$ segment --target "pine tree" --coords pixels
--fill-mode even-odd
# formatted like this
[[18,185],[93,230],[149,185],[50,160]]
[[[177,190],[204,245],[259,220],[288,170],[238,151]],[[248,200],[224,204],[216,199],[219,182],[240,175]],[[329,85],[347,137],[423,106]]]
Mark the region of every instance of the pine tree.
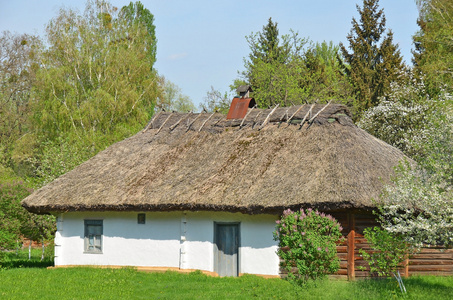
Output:
[[345,69],[351,81],[356,97],[354,107],[358,116],[365,110],[378,104],[380,99],[389,89],[391,82],[399,80],[399,75],[405,68],[398,46],[393,43],[393,33],[390,31],[385,35],[385,25],[386,21],[383,9],[379,9],[378,4],[379,0],[364,0],[362,10],[357,4],[357,9],[360,15],[360,24],[354,17],[352,20],[352,28],[347,37],[352,53],[349,53],[343,44],[340,45],[345,61],[349,65]]
[[274,106],[278,103],[281,105],[289,105],[289,101],[295,99],[303,99],[303,89],[300,88],[298,83],[301,71],[299,62],[302,56],[302,48],[307,42],[305,39],[299,38],[297,33],[291,32],[291,35],[283,35],[280,39],[277,22],[273,22],[271,18],[269,18],[267,25],[263,26],[263,30],[258,33],[253,33],[246,38],[250,48],[249,58],[245,60],[245,69],[243,76],[247,83],[253,87],[253,95],[260,107],[267,107]]
[[285,57],[281,57],[280,54],[284,51],[284,46],[279,45],[280,41],[279,36],[279,31],[277,25],[278,23],[272,21],[272,18],[269,18],[267,26],[263,26],[263,30],[255,35],[251,35],[248,40],[251,50],[249,57],[251,63],[255,63],[259,60],[267,63],[271,63],[277,60],[284,61]]

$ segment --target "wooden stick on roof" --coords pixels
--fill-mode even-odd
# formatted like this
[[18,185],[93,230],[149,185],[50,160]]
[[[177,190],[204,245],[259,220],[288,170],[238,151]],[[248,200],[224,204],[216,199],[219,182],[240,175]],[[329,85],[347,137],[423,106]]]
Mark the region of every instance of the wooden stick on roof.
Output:
[[213,117],[214,115],[217,111],[217,109],[215,109],[215,110],[202,124],[198,131],[200,132],[204,126],[207,122],[207,121],[211,119],[212,115]]
[[220,117],[217,121],[212,124],[212,126],[213,126],[217,125],[220,121],[224,120],[224,117]]
[[170,131],[172,131],[178,126],[180,122],[189,117],[192,113],[191,111],[190,113],[186,114],[177,122],[173,125],[169,127]]
[[304,104],[300,106],[291,116],[286,122],[289,124],[292,118],[306,105]]
[[172,113],[170,113],[166,119],[159,128],[157,132],[154,134],[156,135],[158,134],[170,118],[172,115]]
[[189,123],[187,127],[186,132],[190,130],[191,126],[193,125],[195,121],[199,119],[202,114],[203,113],[199,113],[192,122]]
[[253,128],[256,123],[256,122],[258,118],[263,112],[265,110],[263,110],[259,111],[259,112],[255,117],[253,121],[252,128]]
[[332,102],[330,100],[326,105],[315,114],[308,122],[308,123],[312,123],[317,116]]
[[284,113],[280,119],[279,124],[278,122],[278,127],[280,127],[280,126],[285,118],[285,116],[287,120],[288,119],[288,115],[289,107]]
[[150,127],[151,129],[154,121],[155,120],[162,114],[162,111],[161,111],[156,115],[154,116],[146,126],[142,132],[142,133],[146,132]]
[[268,122],[270,117],[273,113],[274,113],[277,108],[278,108],[279,104],[278,103],[268,115],[265,120],[261,125],[259,128],[260,131]]
[[248,110],[245,116],[240,124],[239,128],[240,127],[241,129],[247,117],[251,112],[253,109],[257,107],[256,103],[250,110]]
[[311,114],[311,112],[314,106],[315,106],[315,102],[314,104],[312,104],[309,110],[306,114],[301,122],[299,129],[301,129],[303,125],[309,114]]

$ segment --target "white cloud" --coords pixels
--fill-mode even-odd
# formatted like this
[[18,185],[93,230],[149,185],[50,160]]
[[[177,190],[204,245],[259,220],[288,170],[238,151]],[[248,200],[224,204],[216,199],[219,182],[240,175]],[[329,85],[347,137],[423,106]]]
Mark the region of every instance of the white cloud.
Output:
[[185,51],[184,53],[178,53],[167,56],[167,59],[170,60],[179,60],[184,58],[188,55]]

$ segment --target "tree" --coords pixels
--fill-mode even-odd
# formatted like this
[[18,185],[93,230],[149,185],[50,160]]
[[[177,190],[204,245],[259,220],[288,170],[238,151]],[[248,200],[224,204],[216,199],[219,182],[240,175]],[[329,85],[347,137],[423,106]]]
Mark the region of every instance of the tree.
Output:
[[305,89],[307,98],[312,100],[315,99],[321,102],[326,102],[333,99],[338,102],[348,105],[352,102],[351,97],[352,90],[346,74],[341,69],[341,61],[339,53],[339,47],[330,42],[329,43],[325,42],[310,45],[304,54],[303,60],[305,64],[304,72],[301,77],[301,84]]
[[301,66],[300,62],[302,55],[302,48],[308,42],[304,39],[299,38],[297,33],[291,31],[291,35],[285,35],[281,37],[281,44],[276,21],[275,24],[270,17],[267,25],[263,27],[262,32],[250,34],[246,39],[250,48],[250,53],[248,59],[244,60],[246,69],[242,74],[246,82],[252,86],[254,91],[253,95],[257,102],[258,106],[263,107],[273,106],[278,103],[282,104],[286,106],[296,99],[303,99],[303,89],[299,88],[298,80],[301,70],[297,68]]
[[9,250],[16,249],[22,237],[26,237],[32,240],[47,240],[51,238],[55,230],[55,220],[53,216],[38,215],[30,213],[21,206],[20,201],[32,192],[22,181],[15,180],[6,182],[0,183],[0,255],[3,250]]
[[183,94],[181,90],[177,85],[172,82],[168,80],[162,75],[160,78],[160,87],[162,90],[158,99],[156,107],[159,110],[171,111],[180,112],[187,112],[195,110],[195,106],[191,100],[188,96]]
[[438,103],[437,109],[432,112],[429,117],[429,124],[424,132],[424,138],[420,140],[419,147],[423,149],[423,155],[418,158],[418,164],[414,165],[408,162],[401,164],[396,172],[396,176],[391,184],[385,187],[380,204],[380,220],[383,228],[392,233],[401,235],[408,242],[416,246],[429,245],[453,246],[453,240],[453,109],[452,97],[448,96]]
[[290,47],[288,43],[284,40],[281,46],[280,41],[279,31],[277,27],[277,22],[274,23],[270,17],[266,26],[263,26],[262,32],[254,34],[253,33],[246,38],[249,44],[251,51],[249,57],[250,67],[258,61],[262,61],[266,63],[271,63],[277,61],[281,63],[285,63],[287,58],[290,51]]
[[147,33],[142,41],[148,53],[148,59],[153,65],[156,60],[157,40],[155,34],[154,15],[147,9],[146,9],[140,1],[133,3],[132,2],[128,5],[123,7],[120,12],[120,18],[126,21],[127,27],[131,28],[143,26],[146,28]]
[[250,53],[245,62],[245,70],[242,74],[245,83],[251,85],[254,91],[252,95],[259,106],[264,108],[278,105],[287,106],[305,103],[326,102],[332,99],[347,104],[350,100],[350,85],[337,59],[339,48],[330,43],[309,43],[307,39],[299,37],[298,33],[292,31],[288,34],[280,36],[276,23],[269,19],[268,24],[264,26],[262,32],[253,33],[246,38],[250,48]]
[[[91,156],[112,143],[137,132],[152,116],[158,93],[158,77],[153,67],[154,60],[149,53],[152,47],[149,29],[151,24],[140,19],[136,15],[150,16],[140,5],[130,5],[118,16],[116,8],[103,0],[89,1],[83,15],[69,9],[61,9],[56,17],[48,23],[46,33],[48,48],[42,54],[41,67],[37,74],[31,104],[33,111],[33,128],[39,142],[37,162],[39,167],[40,156],[45,157],[43,145],[50,140],[58,148],[59,137],[64,137],[65,142],[81,151],[89,150]],[[129,12],[133,7],[136,13],[132,22]],[[82,161],[74,161],[69,165],[76,165]]]
[[415,75],[409,73],[407,82],[394,82],[390,84],[390,89],[383,98],[382,96],[378,105],[365,111],[357,125],[374,136],[399,149],[412,158],[415,159],[423,155],[423,150],[420,146],[420,140],[426,140],[425,132],[430,125],[429,116],[434,111],[438,109],[438,104],[446,99],[450,96],[445,93],[434,98],[430,96],[423,81],[416,79]]
[[31,90],[35,80],[35,74],[39,67],[39,53],[42,46],[40,40],[35,36],[24,34],[13,34],[7,31],[0,36],[0,164],[17,170],[21,160],[28,158],[21,156],[21,150],[16,143],[19,140],[29,140],[29,135],[26,134],[30,131],[28,119],[31,113],[29,104]]
[[453,86],[453,3],[448,0],[417,0],[419,11],[419,17],[417,22],[420,29],[413,37],[415,48],[413,62],[416,69],[425,76],[426,83],[431,94],[438,93],[441,89],[446,89],[451,93]]
[[345,69],[350,78],[356,98],[354,105],[355,110],[359,115],[365,110],[378,104],[379,98],[385,94],[389,89],[391,82],[398,81],[401,74],[405,69],[400,52],[397,45],[393,44],[393,34],[390,30],[384,37],[386,20],[384,14],[383,9],[379,9],[378,4],[379,0],[364,0],[362,10],[357,4],[357,9],[360,15],[360,24],[354,17],[352,20],[352,28],[347,37],[351,51],[350,54],[341,42],[340,47],[347,65]]
[[226,114],[228,113],[232,99],[232,97],[230,97],[226,91],[223,95],[219,90],[217,90],[212,86],[211,85],[211,90],[207,92],[203,102],[201,103],[199,107],[201,110],[205,110],[212,113],[216,111]]

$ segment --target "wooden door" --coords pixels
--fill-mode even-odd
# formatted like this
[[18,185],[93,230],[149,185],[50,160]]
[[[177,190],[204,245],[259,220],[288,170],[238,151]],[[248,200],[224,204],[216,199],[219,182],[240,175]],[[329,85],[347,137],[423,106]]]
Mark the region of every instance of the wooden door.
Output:
[[238,257],[239,249],[239,223],[215,223],[214,233],[215,245],[215,256],[214,254],[215,264],[214,262],[215,271],[221,276],[238,276],[239,267],[239,255]]

